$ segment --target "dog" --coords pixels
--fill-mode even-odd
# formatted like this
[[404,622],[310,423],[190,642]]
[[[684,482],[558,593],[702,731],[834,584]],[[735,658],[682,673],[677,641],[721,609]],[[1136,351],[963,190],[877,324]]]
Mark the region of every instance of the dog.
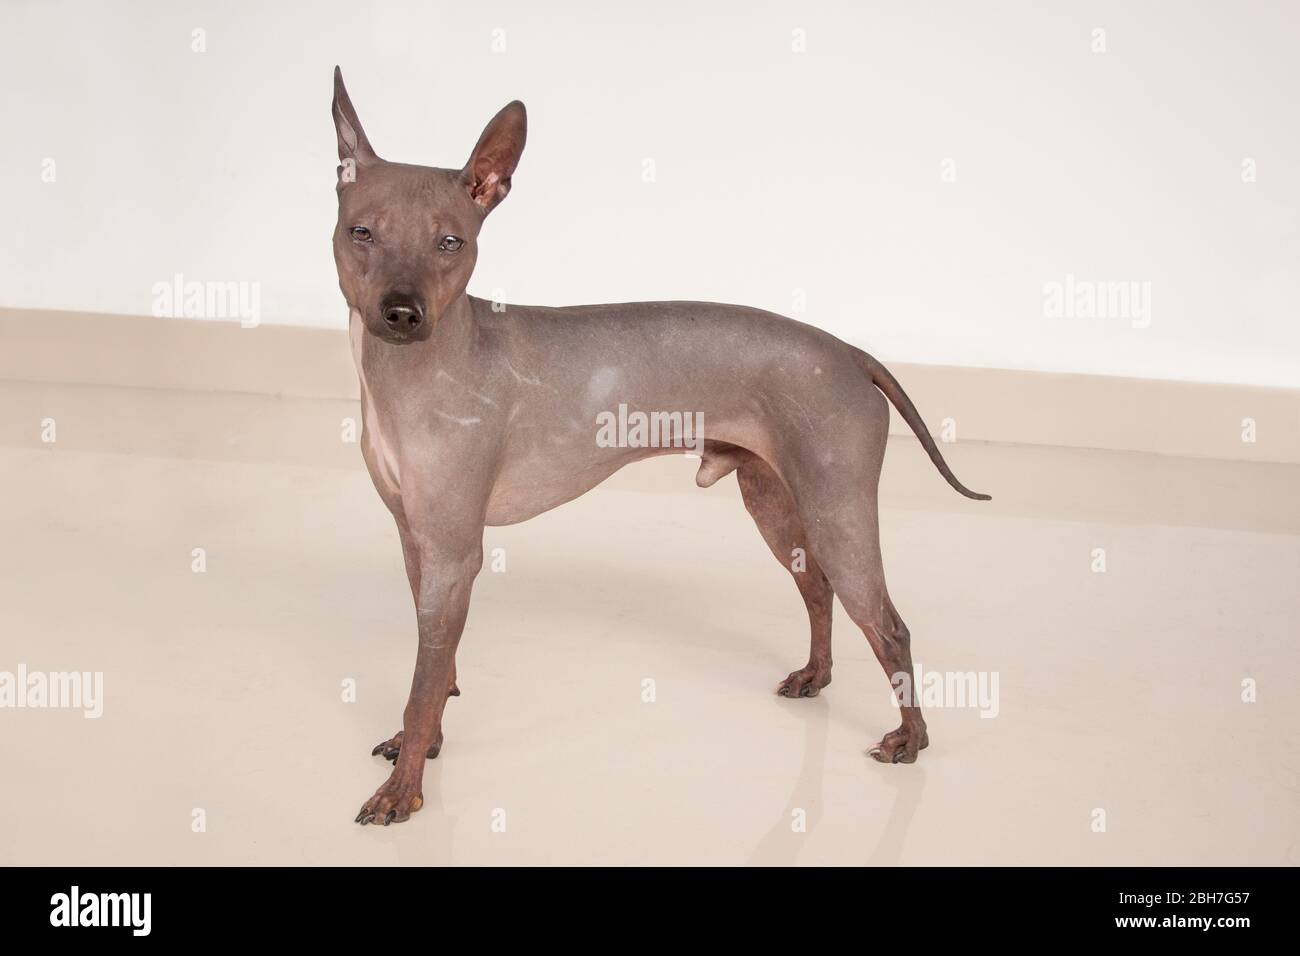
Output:
[[[892,401],[948,484],[970,499],[989,499],[964,487],[949,469],[914,406],[890,372],[870,355],[806,324],[760,310],[733,305],[675,301],[557,308],[495,304],[466,294],[484,219],[507,196],[526,141],[526,110],[520,101],[509,102],[487,124],[462,169],[445,169],[384,161],[374,152],[336,66],[332,109],[339,155],[334,253],[360,385],[363,456],[374,485],[396,521],[416,611],[419,645],[401,732],[372,750],[395,763],[391,774],[355,817],[359,824],[401,822],[421,807],[424,760],[436,757],[443,743],[442,718],[448,697],[457,695],[455,657],[482,557],[483,528],[521,522],[580,496],[631,461],[681,451],[689,422],[702,421],[704,434],[691,435],[702,457],[695,483],[704,488],[735,471],[744,503],[773,555],[791,571],[812,624],[809,661],[780,682],[777,693],[794,698],[816,696],[831,680],[831,612],[836,594],[899,692],[902,724],[867,752],[879,762],[911,764],[928,744],[926,723],[911,694],[910,634],[886,590],[879,544],[877,491]],[[689,409],[695,416],[661,415],[659,442],[596,441],[597,423],[618,412]]]

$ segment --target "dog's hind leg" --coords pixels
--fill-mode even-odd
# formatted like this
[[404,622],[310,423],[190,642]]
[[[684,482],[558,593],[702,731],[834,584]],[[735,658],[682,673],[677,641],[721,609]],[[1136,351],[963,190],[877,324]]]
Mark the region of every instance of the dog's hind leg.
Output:
[[[880,548],[877,489],[886,444],[889,416],[884,397],[874,390],[862,396],[862,406],[854,418],[859,428],[816,434],[792,433],[782,456],[783,473],[803,527],[809,530],[809,551],[815,555],[831,587],[850,617],[862,630],[894,690],[901,709],[902,726],[884,736],[868,753],[877,761],[911,763],[929,742],[914,683],[909,632],[887,593]],[[835,460],[817,453],[834,445]]]
[[789,491],[771,467],[759,457],[746,452],[737,469],[737,477],[745,505],[774,556],[792,575],[807,608],[811,632],[811,643],[808,663],[802,668],[791,673],[777,686],[776,693],[788,697],[815,697],[831,680],[832,656],[831,641],[833,593],[830,583],[810,551],[808,540]]
[[810,542],[835,592],[851,619],[861,628],[899,701],[902,718],[901,726],[884,736],[868,753],[877,761],[911,763],[929,742],[914,677],[909,633],[887,592],[880,555],[875,494],[866,502],[839,495],[834,510],[817,512],[819,520],[812,519],[808,510],[800,509],[805,521],[817,529]]

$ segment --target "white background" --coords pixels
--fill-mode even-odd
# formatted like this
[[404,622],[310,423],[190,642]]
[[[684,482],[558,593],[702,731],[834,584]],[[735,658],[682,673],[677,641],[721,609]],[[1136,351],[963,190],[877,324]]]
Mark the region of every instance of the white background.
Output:
[[[0,306],[149,314],[154,284],[181,272],[187,280],[260,282],[263,321],[342,327],[346,319],[330,253],[336,156],[329,110],[332,65],[340,63],[370,141],[385,159],[460,167],[486,119],[512,97],[529,105],[529,143],[509,197],[485,227],[472,293],[539,305],[680,297],[739,302],[791,314],[800,289],[808,309],[798,316],[891,360],[1284,385],[1299,385],[1300,139],[1300,5],[1285,2],[1053,3],[468,3],[0,2],[4,148],[0,153]],[[1125,320],[1045,319],[1042,286],[1069,273],[1083,279],[1150,281],[1152,326],[1138,330]],[[57,182],[41,182],[42,160],[55,159]],[[1242,183],[1244,158],[1255,160],[1258,182]],[[206,53],[191,51],[193,29],[206,30]],[[1106,53],[1092,53],[1095,27],[1105,29]],[[944,159],[953,160],[956,182],[941,181]],[[793,52],[794,30],[804,30],[806,53]],[[643,181],[644,160],[654,160],[657,182]],[[493,52],[494,30],[504,31],[505,52]]]

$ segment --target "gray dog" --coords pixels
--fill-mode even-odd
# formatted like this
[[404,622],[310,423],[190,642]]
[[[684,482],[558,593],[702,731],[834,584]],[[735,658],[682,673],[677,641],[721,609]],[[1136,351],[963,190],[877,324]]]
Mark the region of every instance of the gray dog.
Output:
[[[555,308],[511,305],[503,310],[465,293],[477,256],[476,240],[486,216],[507,194],[527,137],[524,105],[511,101],[488,123],[462,170],[384,162],[371,147],[336,67],[332,109],[339,149],[338,216],[333,246],[361,388],[364,459],[379,494],[396,519],[417,614],[419,647],[402,731],[373,750],[396,763],[390,777],[362,807],[356,822],[402,822],[422,806],[423,763],[442,747],[442,711],[456,688],[455,656],[482,556],[483,527],[520,522],[576,498],[631,461],[696,448],[702,455],[696,483],[705,488],[735,470],[745,504],[775,557],[791,570],[812,622],[810,661],[779,684],[778,694],[813,697],[831,680],[831,609],[834,594],[864,633],[891,682],[899,674],[902,723],[868,752],[878,761],[911,763],[928,743],[925,720],[908,695],[912,672],[909,633],[887,593],[879,545],[877,492],[892,401],[950,485],[969,498],[987,499],[963,487],[949,470],[917,411],[892,375],[871,356],[815,328],[757,309],[709,303],[665,302]],[[599,432],[618,414],[617,440],[600,440]]]

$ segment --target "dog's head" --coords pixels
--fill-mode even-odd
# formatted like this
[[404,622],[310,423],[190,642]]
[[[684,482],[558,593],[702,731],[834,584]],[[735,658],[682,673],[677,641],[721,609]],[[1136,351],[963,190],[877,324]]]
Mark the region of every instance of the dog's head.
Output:
[[478,235],[485,216],[506,196],[526,139],[526,111],[518,100],[503,107],[485,128],[463,169],[455,170],[388,162],[379,158],[371,147],[336,66],[332,110],[337,136],[339,157],[338,178],[339,216],[333,236],[333,248],[342,291],[348,304],[359,313],[367,331],[389,342],[406,343],[427,339],[448,305],[464,292],[476,261]]

